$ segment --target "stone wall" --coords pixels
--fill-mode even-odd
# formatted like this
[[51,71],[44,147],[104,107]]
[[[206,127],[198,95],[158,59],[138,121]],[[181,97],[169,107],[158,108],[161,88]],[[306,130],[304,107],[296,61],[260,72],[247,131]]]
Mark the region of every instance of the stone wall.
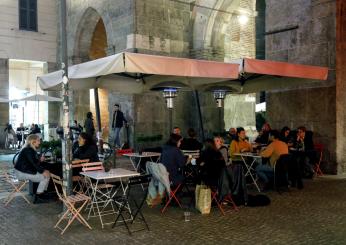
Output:
[[191,38],[190,29],[190,6],[188,5],[177,2],[166,0],[145,0],[147,1],[135,0],[135,34],[133,38],[133,46],[128,46],[128,48],[136,48],[141,53],[145,53],[149,51],[152,53],[174,56],[188,56],[189,52],[189,43]]
[[345,109],[346,101],[346,69],[345,65],[346,61],[346,11],[346,2],[342,0],[337,0],[337,10],[336,14],[337,26],[336,44],[337,42],[336,53],[337,53],[336,66],[337,73],[336,74],[336,126],[336,136],[337,134],[336,143],[337,161],[339,165],[339,172],[346,172],[346,140],[345,142],[346,134],[346,107]]
[[[271,32],[278,31],[278,33],[270,34],[266,34],[266,59],[271,60],[285,61],[294,63],[323,66],[327,66],[331,69],[335,69],[335,0],[315,0],[311,1],[297,0],[293,1],[277,0],[270,0],[266,2],[266,33]],[[273,92],[268,93],[267,106],[267,111],[269,123],[278,128],[286,125],[293,128],[304,124],[309,129],[314,131],[315,141],[326,144],[326,149],[323,167],[330,173],[337,173],[337,168],[335,162],[336,158],[335,145],[336,134],[335,127],[336,123],[335,84],[335,75],[332,71],[327,81],[308,86],[312,88],[291,91]],[[302,88],[307,86],[302,85]]]
[[[8,59],[0,59],[0,97],[3,98],[8,99],[9,97],[9,72]],[[9,121],[9,103],[0,103],[0,147],[4,146],[5,139],[4,128]]]
[[325,87],[321,88],[305,89],[272,93],[268,93],[267,98],[267,118],[273,128],[280,130],[285,126],[295,129],[300,126],[306,126],[307,129],[314,132],[313,139],[315,143],[322,143],[325,147],[323,159],[323,170],[326,172],[336,174],[337,170],[335,148],[336,150],[336,135],[335,131],[336,126],[335,115],[335,87]]

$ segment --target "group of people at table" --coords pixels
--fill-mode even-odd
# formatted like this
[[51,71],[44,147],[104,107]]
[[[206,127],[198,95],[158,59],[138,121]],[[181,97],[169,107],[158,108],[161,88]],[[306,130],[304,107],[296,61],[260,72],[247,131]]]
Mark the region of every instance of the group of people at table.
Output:
[[[273,178],[274,170],[273,168],[275,163],[281,156],[289,153],[289,148],[295,152],[298,152],[296,162],[298,162],[295,169],[296,173],[295,183],[290,183],[293,185],[297,184],[299,189],[303,188],[302,175],[303,166],[308,158],[311,163],[315,163],[315,157],[313,153],[313,149],[312,138],[306,137],[306,131],[305,127],[299,127],[296,135],[292,136],[288,127],[284,127],[280,133],[275,130],[271,130],[266,123],[253,145],[248,140],[244,128],[230,129],[228,136],[230,144],[228,148],[224,143],[224,139],[218,135],[212,139],[207,139],[203,144],[198,141],[196,133],[191,127],[188,131],[188,137],[182,138],[180,128],[174,128],[173,132],[167,142],[162,148],[160,162],[166,167],[171,182],[173,186],[181,183],[184,179],[184,175],[182,170],[186,165],[191,163],[192,157],[184,155],[183,150],[199,150],[200,154],[198,158],[193,161],[194,165],[198,166],[200,175],[198,179],[207,185],[216,186],[223,168],[231,168],[238,163],[242,164],[239,153],[250,152],[257,152],[263,159],[262,163],[259,162],[255,168],[256,172],[262,183],[262,189],[268,188]],[[29,180],[39,183],[35,196],[34,202],[45,202],[46,196],[45,192],[49,183],[50,173],[44,162],[44,157],[39,157],[38,152],[41,141],[37,134],[32,134],[27,137],[26,142],[19,154],[15,166],[15,172],[19,180]],[[91,162],[99,161],[98,156],[98,150],[93,138],[88,134],[84,132],[79,134],[78,143],[73,150],[73,159],[87,159]]]
[[[19,154],[14,166],[16,175],[19,180],[28,180],[39,183],[35,194],[34,195],[34,203],[46,202],[49,197],[46,193],[50,179],[50,172],[54,172],[55,176],[56,175],[62,176],[62,170],[61,166],[55,166],[51,164],[47,163],[45,157],[39,155],[38,151],[40,148],[41,141],[40,137],[36,134],[30,134],[26,139],[25,144],[19,153]],[[73,159],[89,159],[90,162],[95,162],[99,161],[98,154],[98,149],[96,144],[93,139],[89,134],[83,132],[78,135],[78,140],[73,148]],[[79,174],[77,169],[73,169],[73,174],[75,175]]]
[[302,126],[292,133],[288,127],[284,127],[281,131],[271,129],[267,122],[263,127],[255,141],[256,142],[250,143],[247,137],[244,128],[240,127],[236,128],[231,128],[228,134],[229,146],[225,145],[222,137],[216,136],[212,139],[207,139],[204,143],[204,147],[196,138],[196,132],[192,129],[188,129],[188,138],[183,138],[179,128],[174,128],[169,140],[162,148],[161,163],[166,167],[173,185],[177,185],[183,181],[184,175],[182,169],[191,162],[190,158],[184,155],[182,150],[200,150],[200,157],[196,159],[196,163],[199,168],[199,179],[204,183],[211,186],[217,186],[223,168],[227,168],[231,170],[236,164],[244,164],[244,158],[246,161],[246,153],[250,153],[258,157],[253,169],[259,178],[260,185],[262,190],[266,190],[271,188],[274,180],[274,167],[278,160],[283,156],[290,156],[287,168],[290,169],[286,175],[292,186],[302,189],[303,185],[302,177],[312,177],[314,173],[313,167],[316,162],[316,152],[313,148],[312,135],[308,135],[306,128]]

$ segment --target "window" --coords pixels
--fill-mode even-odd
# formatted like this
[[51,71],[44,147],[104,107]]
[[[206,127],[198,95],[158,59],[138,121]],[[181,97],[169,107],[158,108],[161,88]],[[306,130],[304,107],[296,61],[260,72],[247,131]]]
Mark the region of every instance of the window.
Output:
[[37,31],[37,0],[19,0],[19,29],[24,30],[33,31]]

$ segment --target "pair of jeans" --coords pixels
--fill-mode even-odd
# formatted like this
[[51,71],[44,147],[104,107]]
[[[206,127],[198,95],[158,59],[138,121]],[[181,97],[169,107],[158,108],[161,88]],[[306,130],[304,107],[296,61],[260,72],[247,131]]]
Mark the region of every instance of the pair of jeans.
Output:
[[15,173],[18,179],[21,180],[29,180],[33,182],[38,182],[39,184],[36,193],[38,194],[42,193],[47,190],[50,179],[49,177],[45,177],[44,175],[37,172],[36,174],[30,174],[15,170]]
[[121,127],[115,127],[114,130],[114,146],[118,146],[118,147],[122,146],[120,144],[120,135]]
[[256,172],[259,178],[267,184],[270,180],[274,178],[274,170],[270,165],[266,164],[259,164],[256,168]]

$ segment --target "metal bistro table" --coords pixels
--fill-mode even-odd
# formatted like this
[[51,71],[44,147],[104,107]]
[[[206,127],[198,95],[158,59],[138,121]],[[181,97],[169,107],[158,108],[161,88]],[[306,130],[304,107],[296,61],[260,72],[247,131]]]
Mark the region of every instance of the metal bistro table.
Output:
[[[152,152],[142,152],[141,154],[139,153],[126,153],[122,155],[125,156],[129,157],[130,160],[132,165],[137,172],[138,172],[141,162],[142,158],[150,158],[151,161],[153,161],[153,157],[157,157],[157,160],[154,162],[158,162],[160,158],[161,154],[162,153]],[[136,167],[136,164],[135,159],[137,158],[139,159]]]
[[[107,190],[105,194],[98,188],[101,184],[98,182],[105,182],[108,180],[115,180],[120,182],[120,186],[125,196],[128,185],[123,183],[130,177],[138,176],[141,175],[137,172],[120,168],[116,168],[109,171],[110,172],[100,171],[95,171],[81,172],[80,174],[91,180],[96,180],[96,182],[90,182],[91,194],[90,192],[91,198],[91,205],[89,213],[88,218],[89,219],[91,211],[96,209],[96,216],[98,216],[100,220],[103,229],[105,224],[111,224],[109,223],[104,223],[102,217],[103,216],[115,213],[113,208],[113,212],[109,213],[104,210],[107,205],[112,202],[112,198],[115,196],[119,189],[119,187],[115,188],[117,189],[111,188],[114,190]],[[98,197],[98,193],[103,196],[106,196],[106,200],[101,201],[106,204],[100,205],[100,200]]]
[[[240,156],[247,170],[245,174],[245,176],[248,176],[248,174],[251,178],[259,193],[260,192],[261,192],[256,180],[257,179],[253,176],[252,171],[255,171],[253,167],[257,159],[261,159],[263,157],[255,153],[246,152],[242,153],[237,153],[233,154],[236,156]],[[251,160],[250,161],[246,161],[246,158],[251,158]]]

